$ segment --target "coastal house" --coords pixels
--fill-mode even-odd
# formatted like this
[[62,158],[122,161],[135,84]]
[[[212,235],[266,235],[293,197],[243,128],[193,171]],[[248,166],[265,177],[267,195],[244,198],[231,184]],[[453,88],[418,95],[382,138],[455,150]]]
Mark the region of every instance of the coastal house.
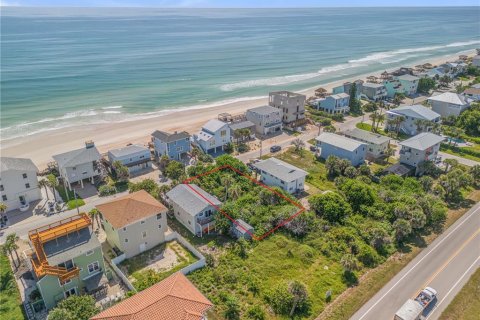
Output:
[[[435,124],[440,124],[441,120],[441,115],[422,105],[413,105],[409,106],[403,106],[386,111],[387,120],[385,126],[386,130],[395,131],[398,125],[400,131],[408,135],[415,135],[420,132],[427,131],[427,132],[431,130]],[[400,123],[395,123],[395,118],[400,118],[404,120]]]
[[0,188],[1,202],[7,205],[7,211],[23,208],[27,209],[29,207],[29,203],[42,199],[41,191],[38,185],[38,179],[37,177],[38,169],[32,161],[31,159],[6,157],[0,157]]
[[388,148],[389,148],[390,138],[382,135],[357,128],[352,128],[354,129],[344,131],[344,135],[349,138],[366,143],[367,144],[366,159],[377,159],[386,156]]
[[360,99],[362,93],[364,82],[363,80],[356,80],[352,82],[348,81],[339,86],[332,88],[332,93],[335,94],[345,93],[350,95],[350,91],[354,83],[356,87],[356,99]]
[[267,136],[276,133],[280,133],[282,129],[283,119],[283,111],[277,108],[269,106],[262,106],[246,110],[246,116],[247,120],[255,124],[255,129],[257,134],[263,135]]
[[150,150],[143,146],[136,144],[121,148],[109,150],[107,155],[109,161],[112,166],[114,162],[118,161],[124,165],[128,168],[129,173],[134,173],[150,167],[151,167],[151,157]]
[[163,156],[167,156],[171,159],[179,161],[186,158],[187,154],[191,151],[190,136],[186,131],[170,133],[163,131],[156,130],[156,131],[152,133],[152,140],[154,147],[154,153],[156,158],[160,158]]
[[477,55],[473,57],[472,60],[472,65],[478,68],[480,67],[480,55]]
[[[243,121],[231,123],[229,125],[231,137],[233,141],[247,141],[255,138],[255,124],[250,121],[247,120]],[[248,136],[246,133],[244,136],[243,132],[248,132]]]
[[52,156],[57,165],[60,176],[63,180],[63,182],[71,191],[71,185],[79,181],[83,189],[83,181],[87,178],[93,185],[94,181],[94,178],[100,176],[101,172],[99,163],[101,156],[99,152],[95,146],[93,141],[87,141],[84,148],[79,149]]
[[204,233],[208,233],[215,228],[215,216],[217,209],[221,204],[219,200],[196,185],[194,184],[179,184],[167,193],[166,195],[169,202],[172,207],[172,211],[176,219],[195,235],[202,237]]
[[284,125],[288,127],[294,128],[302,126],[306,123],[305,112],[305,106],[306,96],[304,95],[288,91],[279,91],[275,92],[269,92],[269,105],[275,108],[282,110],[282,120]]
[[113,248],[117,248],[124,253],[126,258],[130,258],[165,242],[165,233],[167,229],[167,219],[166,215],[169,210],[148,193],[144,189],[118,198],[106,203],[95,206],[100,211],[100,220],[107,236],[107,241]]
[[212,119],[207,122],[202,128],[198,135],[194,135],[194,142],[206,153],[214,153],[221,152],[226,144],[231,143],[231,131],[227,123],[221,121],[216,119]]
[[465,72],[468,65],[466,63],[462,62],[447,62],[438,66],[438,69],[441,69],[444,74],[449,76],[451,78],[457,77],[459,75]]
[[84,213],[29,231],[28,235],[32,249],[28,254],[30,258],[29,263],[36,280],[36,285],[42,297],[43,302],[47,310],[55,307],[58,302],[72,295],[89,294],[93,293],[108,282],[104,273],[105,269],[104,260],[101,245],[92,229],[91,220],[87,214]]
[[[406,74],[396,77],[396,78],[399,82],[401,86],[401,90],[400,93],[402,93],[406,95],[407,96],[411,96],[416,94],[417,93],[418,85],[420,78],[412,75],[410,74]],[[388,94],[388,89],[387,92]],[[400,91],[395,91],[398,92]]]
[[234,237],[238,239],[243,238],[248,240],[252,239],[252,236],[254,232],[254,228],[243,220],[241,219],[235,219],[236,223],[232,223],[232,233]]
[[305,178],[308,173],[301,169],[275,158],[271,158],[252,164],[260,174],[260,181],[269,186],[276,186],[291,194],[303,191],[304,190]]
[[361,92],[363,97],[364,95],[368,100],[376,102],[379,101],[385,100],[387,97],[387,91],[386,87],[382,84],[378,83],[373,83],[365,82],[367,83],[363,83]]
[[422,165],[425,161],[434,161],[437,159],[440,145],[444,138],[435,134],[428,132],[423,132],[415,136],[401,142],[398,144],[401,146],[399,163],[411,166],[415,168],[415,174],[418,175],[423,174]]
[[317,146],[320,150],[320,158],[326,159],[330,156],[336,156],[336,157],[350,161],[353,166],[357,166],[363,164],[365,160],[367,148],[367,144],[347,137],[332,133],[324,132],[316,138]]
[[314,107],[318,110],[326,112],[333,114],[340,113],[347,113],[349,110],[349,106],[350,96],[346,93],[337,93],[339,94],[334,94],[327,96],[324,98],[315,99],[314,103]]
[[438,94],[433,94],[428,100],[432,107],[432,110],[437,113],[444,117],[451,116],[449,115],[458,116],[467,108],[469,107],[468,99],[464,96],[456,93],[450,92],[446,92]]
[[206,320],[206,312],[214,306],[187,278],[183,273],[177,272],[148,288],[120,302],[90,318],[90,320],[135,320],[139,319],[146,320]]
[[464,90],[463,95],[466,97],[471,99],[475,101],[480,101],[480,88],[471,87]]

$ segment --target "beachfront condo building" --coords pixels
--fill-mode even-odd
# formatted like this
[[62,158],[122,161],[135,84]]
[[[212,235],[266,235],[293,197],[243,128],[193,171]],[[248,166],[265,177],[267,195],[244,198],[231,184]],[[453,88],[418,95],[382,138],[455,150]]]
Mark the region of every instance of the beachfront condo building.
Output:
[[193,136],[194,141],[205,153],[210,154],[214,154],[222,151],[227,144],[231,142],[231,131],[227,123],[221,121],[216,119],[212,119],[207,122],[202,128],[198,134]]
[[73,295],[91,294],[105,286],[108,281],[105,275],[105,265],[101,245],[92,229],[92,222],[88,215],[84,213],[29,231],[28,235],[32,249],[28,255],[31,269],[37,281],[36,285],[42,297],[44,306],[48,309],[55,307],[58,302]]
[[108,152],[108,158],[111,165],[118,161],[127,167],[130,174],[146,169],[151,167],[151,154],[149,148],[142,146],[143,145],[134,144],[121,148],[110,150]]
[[257,134],[264,136],[266,136],[282,132],[283,116],[283,111],[277,108],[269,106],[262,106],[254,108],[247,110],[246,115],[247,120],[255,124],[255,129]]
[[6,157],[0,157],[0,190],[1,200],[7,207],[7,211],[18,209],[25,210],[29,208],[29,203],[40,200],[42,198],[41,191],[38,185],[37,168],[31,159]]
[[[441,115],[422,105],[412,105],[410,106],[403,106],[386,111],[387,120],[386,121],[385,129],[389,131],[399,131],[412,136],[417,134],[420,132],[427,132],[432,130],[435,124],[441,124]],[[401,122],[397,122],[397,118],[403,119]]]
[[284,125],[288,127],[294,128],[302,126],[306,123],[305,112],[305,106],[306,96],[304,95],[288,91],[279,91],[275,92],[269,92],[269,105],[278,109],[282,110],[282,120]]
[[167,156],[171,159],[179,161],[186,158],[188,154],[191,151],[190,134],[185,131],[179,132],[170,133],[163,131],[156,130],[156,131],[152,133],[152,140],[154,147],[154,153],[156,158],[160,158],[163,156]]
[[415,136],[401,142],[398,144],[401,146],[399,163],[411,166],[415,168],[415,174],[419,175],[423,173],[422,164],[426,161],[434,161],[437,159],[440,145],[444,138],[435,134],[428,132],[423,132]]
[[367,144],[347,137],[332,133],[325,132],[316,137],[317,146],[319,149],[321,158],[326,159],[330,156],[335,156],[339,158],[348,160],[353,166],[357,166],[363,164],[365,160],[367,148]]

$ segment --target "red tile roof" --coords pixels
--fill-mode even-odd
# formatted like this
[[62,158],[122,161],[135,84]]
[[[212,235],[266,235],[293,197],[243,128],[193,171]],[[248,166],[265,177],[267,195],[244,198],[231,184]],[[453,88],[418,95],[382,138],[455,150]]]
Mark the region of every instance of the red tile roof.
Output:
[[135,222],[154,215],[167,212],[169,210],[143,189],[139,191],[135,192],[103,204],[97,205],[96,207],[114,228],[118,229]]
[[178,272],[154,285],[115,305],[103,311],[91,318],[91,320],[193,320],[198,320],[202,319],[208,309],[214,305],[180,272]]

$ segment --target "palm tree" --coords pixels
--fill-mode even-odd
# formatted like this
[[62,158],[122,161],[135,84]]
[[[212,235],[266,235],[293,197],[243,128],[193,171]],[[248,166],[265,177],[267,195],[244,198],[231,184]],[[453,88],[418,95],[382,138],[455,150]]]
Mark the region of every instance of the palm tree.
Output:
[[375,125],[377,120],[377,116],[378,116],[376,111],[372,113],[369,117],[372,122],[371,131],[374,131],[375,129]]
[[307,290],[305,285],[297,280],[293,280],[289,285],[288,291],[293,295],[294,299],[292,308],[290,312],[290,317],[292,317],[294,313],[298,303],[303,300],[306,300],[308,296]]
[[355,271],[359,269],[359,264],[357,258],[352,254],[346,254],[342,256],[341,261],[340,261],[342,266],[346,272],[351,272]]
[[171,190],[171,186],[166,184],[164,184],[159,187],[159,197],[163,200],[167,199],[166,198],[166,193]]
[[401,116],[394,118],[393,120],[395,124],[395,130],[397,138],[398,138],[400,129],[401,128],[401,124],[405,121],[405,117]]
[[0,202],[0,215],[3,219],[3,214],[7,211],[8,207],[4,202]]
[[301,151],[304,147],[305,145],[304,141],[299,138],[297,138],[293,140],[291,144],[294,145],[295,149],[295,150],[297,153]]
[[10,255],[10,257],[12,261],[15,268],[17,268],[17,266],[12,254],[11,243],[10,243],[6,241],[2,247],[1,246],[4,255]]
[[443,162],[445,166],[445,172],[446,174],[449,170],[449,169],[454,167],[458,165],[459,164],[458,160],[454,159],[444,159]]
[[230,189],[230,194],[232,198],[234,200],[239,198],[242,192],[242,188],[241,187],[238,183],[233,185],[232,186]]
[[38,181],[38,187],[41,188],[43,187],[45,189],[45,193],[47,197],[47,200],[49,200],[48,189],[49,185],[49,181],[46,179],[42,179]]
[[233,182],[234,182],[233,178],[229,175],[224,175],[226,176],[221,177],[221,182],[225,187],[225,200],[227,200],[228,196],[228,189]]
[[20,259],[17,250],[19,248],[16,242],[20,239],[19,238],[15,233],[12,233],[7,236],[4,247],[5,246],[6,246],[9,253],[15,266],[16,266],[15,262],[13,258],[12,251],[15,252],[16,257],[19,264],[20,264]]
[[379,125],[384,123],[385,119],[386,119],[385,114],[383,114],[380,112],[377,116],[376,123],[377,121],[375,131],[378,132],[378,129]]
[[422,119],[418,119],[414,121],[414,123],[416,126],[418,132],[422,132],[424,130],[425,126],[425,120]]
[[88,213],[88,214],[92,220],[92,228],[94,225],[94,220],[96,220],[97,224],[97,228],[100,227],[100,223],[99,219],[100,211],[96,208],[92,208]]
[[[47,177],[48,183],[49,181],[49,186],[52,190],[52,194],[53,192],[55,202],[57,202],[56,193],[56,189],[59,185],[57,178],[52,174],[49,174]],[[65,193],[68,194],[68,192]]]

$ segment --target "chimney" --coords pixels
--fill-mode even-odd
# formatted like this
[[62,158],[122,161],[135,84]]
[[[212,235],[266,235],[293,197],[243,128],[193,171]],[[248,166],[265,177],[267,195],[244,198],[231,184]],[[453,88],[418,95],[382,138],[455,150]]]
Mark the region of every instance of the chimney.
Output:
[[95,145],[93,141],[91,140],[89,140],[85,142],[86,149],[89,149],[94,147]]

